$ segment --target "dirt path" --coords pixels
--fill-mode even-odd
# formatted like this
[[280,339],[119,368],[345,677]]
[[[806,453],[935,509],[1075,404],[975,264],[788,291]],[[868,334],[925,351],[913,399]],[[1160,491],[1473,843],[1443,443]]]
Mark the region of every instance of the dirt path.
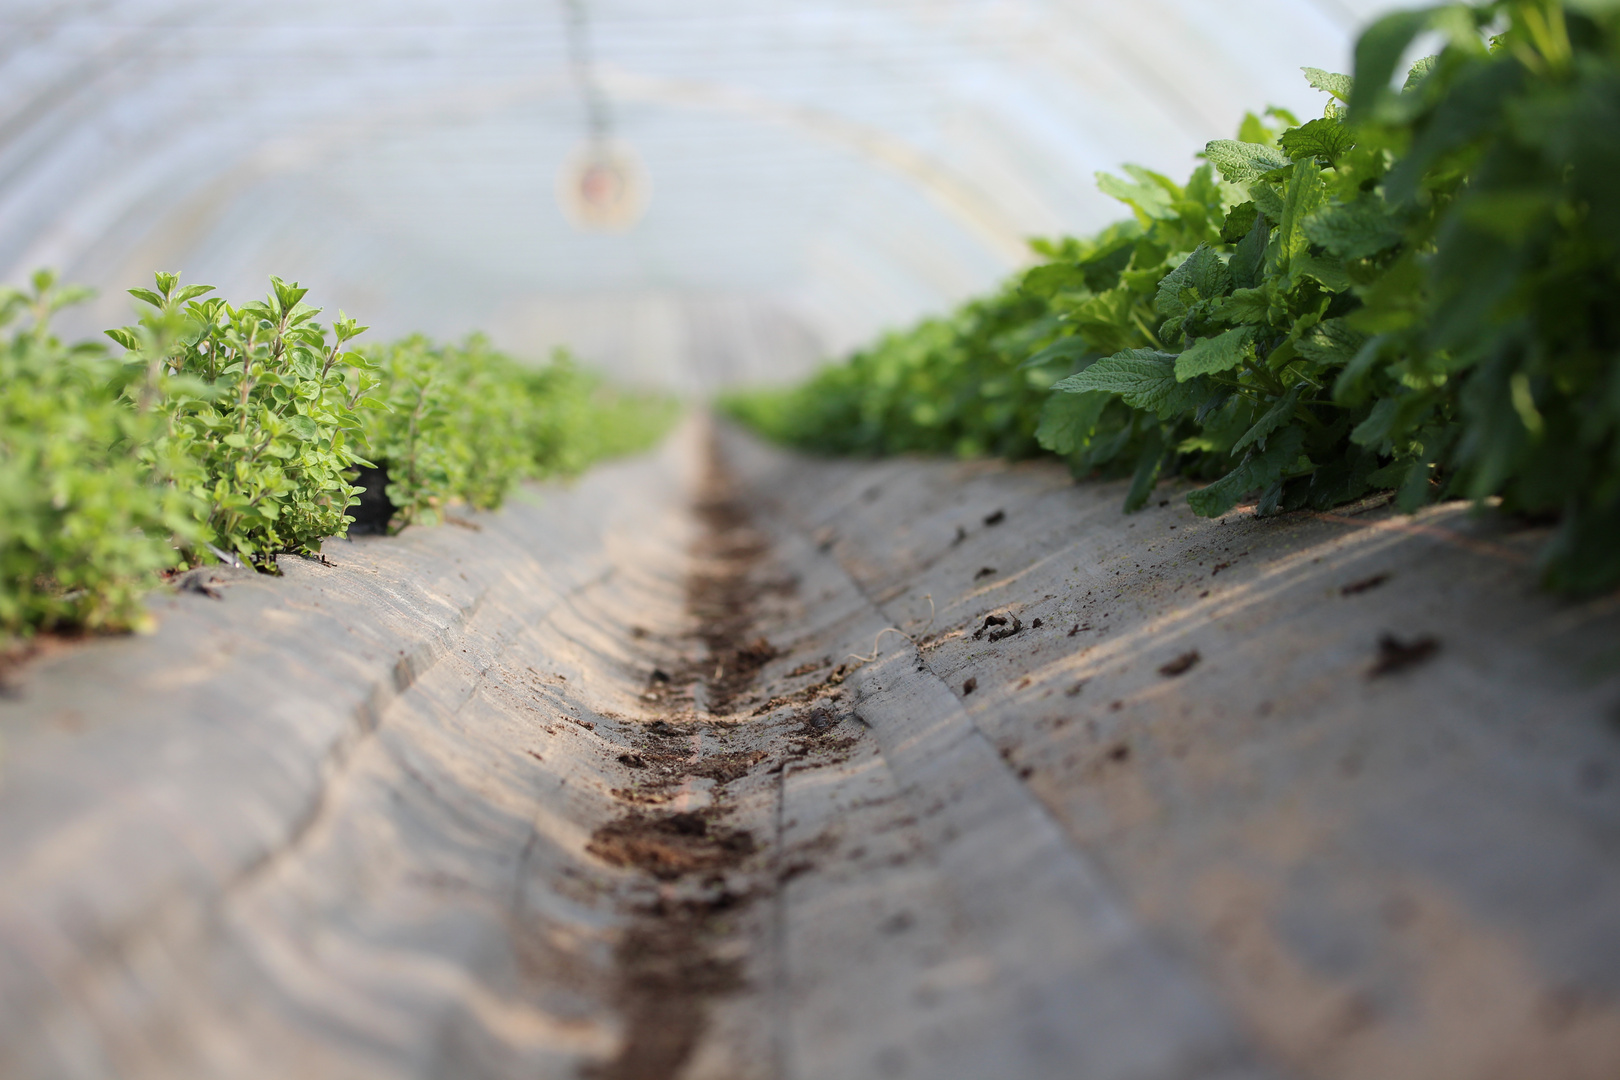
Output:
[[[680,1074],[709,1030],[715,999],[745,992],[770,964],[744,961],[770,939],[752,910],[774,890],[773,859],[776,787],[768,774],[780,774],[786,751],[780,731],[757,732],[730,707],[751,689],[760,669],[776,652],[757,629],[767,543],[752,527],[711,441],[695,510],[701,524],[686,588],[686,606],[697,648],[648,673],[644,736],[639,750],[620,759],[647,776],[614,793],[628,808],[595,831],[587,850],[609,864],[635,868],[656,881],[656,896],[626,905],[631,922],[616,949],[616,1003],[625,1015],[626,1036],[615,1058],[587,1074],[605,1080],[666,1080]],[[728,1047],[731,1071],[768,1076],[772,1062],[746,1059],[761,1054],[760,1046]]]

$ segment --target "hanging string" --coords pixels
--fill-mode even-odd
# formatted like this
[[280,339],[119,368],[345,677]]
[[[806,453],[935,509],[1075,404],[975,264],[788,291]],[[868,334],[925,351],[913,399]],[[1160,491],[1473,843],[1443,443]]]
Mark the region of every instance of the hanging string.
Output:
[[611,140],[612,119],[607,98],[596,77],[593,54],[591,47],[589,22],[584,0],[563,0],[567,21],[569,57],[575,80],[585,107],[590,143],[599,150]]

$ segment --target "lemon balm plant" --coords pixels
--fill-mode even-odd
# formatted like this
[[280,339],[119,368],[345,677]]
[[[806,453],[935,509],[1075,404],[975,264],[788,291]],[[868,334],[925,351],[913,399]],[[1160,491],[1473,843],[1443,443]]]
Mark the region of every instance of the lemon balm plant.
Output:
[[201,509],[202,540],[261,568],[274,570],[274,556],[286,552],[314,554],[323,538],[344,533],[357,490],[350,482],[351,469],[365,462],[358,450],[362,411],[382,407],[370,394],[378,380],[367,357],[346,347],[365,328],[341,314],[329,330],[315,320],[320,311],[302,302],[308,290],[274,277],[267,299],[233,307],[203,285],[181,285],[177,274],[158,273],[154,289],[130,290],[149,310],[136,325],[106,332],[129,351],[127,361],[141,369],[140,407],[157,406],[165,428],[145,451],[151,465],[162,468]]
[[[1032,434],[1079,474],[1135,472],[1125,509],[1137,508],[1163,473],[1210,481],[1187,496],[1195,512],[1215,517],[1254,495],[1258,514],[1336,505],[1375,489],[1392,489],[1406,511],[1445,496],[1498,501],[1508,510],[1559,521],[1540,559],[1547,584],[1579,592],[1620,584],[1620,278],[1620,9],[1612,0],[1501,0],[1397,12],[1371,25],[1357,43],[1355,77],[1305,68],[1310,85],[1329,95],[1322,115],[1303,123],[1280,109],[1246,119],[1236,139],[1208,143],[1203,165],[1184,187],[1140,168],[1100,180],[1134,215],[1093,238],[1036,244],[1047,262],[1018,276],[1007,291],[885,341],[795,390],[732,401],[732,410],[779,436],[815,449],[939,449],[917,416],[959,416],[956,448],[988,444],[972,411],[953,408],[979,386],[992,398],[1025,351],[1019,370],[1053,387]],[[1008,312],[1013,294],[1040,300],[989,340],[975,339],[963,314],[989,302]],[[1445,47],[1394,83],[1399,57],[1421,32],[1438,32]],[[845,447],[857,417],[884,430]]]
[[[1379,192],[1392,219],[1404,227],[1404,254],[1358,293],[1366,306],[1351,317],[1371,338],[1338,380],[1336,399],[1375,404],[1356,441],[1393,456],[1391,472],[1409,503],[1438,491],[1479,500],[1498,496],[1507,509],[1558,521],[1540,564],[1551,586],[1583,592],[1620,584],[1620,245],[1620,6],[1609,0],[1506,0],[1480,5],[1449,4],[1386,16],[1361,36],[1348,106],[1358,139],[1394,160]],[[1403,50],[1424,31],[1439,33],[1447,44],[1397,92],[1390,77]]]

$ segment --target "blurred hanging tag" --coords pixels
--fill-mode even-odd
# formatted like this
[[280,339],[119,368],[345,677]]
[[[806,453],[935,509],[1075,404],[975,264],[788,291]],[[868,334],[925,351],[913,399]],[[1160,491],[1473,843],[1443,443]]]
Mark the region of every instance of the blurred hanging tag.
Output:
[[559,173],[557,185],[558,204],[572,224],[583,231],[625,232],[633,228],[645,212],[649,194],[647,176],[639,158],[631,148],[616,140],[588,140],[570,153]]

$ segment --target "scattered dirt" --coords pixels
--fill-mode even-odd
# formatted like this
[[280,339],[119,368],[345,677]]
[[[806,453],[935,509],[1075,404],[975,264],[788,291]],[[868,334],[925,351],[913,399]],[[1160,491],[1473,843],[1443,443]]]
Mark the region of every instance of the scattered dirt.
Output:
[[813,703],[822,699],[836,699],[842,696],[842,691],[836,688],[848,671],[841,664],[827,680],[815,683],[788,694],[774,696],[752,708],[750,716],[757,717],[787,706],[795,706]]
[[1392,634],[1386,633],[1379,637],[1377,657],[1367,672],[1369,678],[1384,676],[1401,671],[1428,661],[1438,652],[1440,645],[1439,640],[1431,635],[1404,641]]
[[1182,675],[1198,664],[1202,658],[1196,649],[1185,652],[1158,668],[1159,674],[1168,677],[1174,677]]
[[[747,921],[746,910],[790,877],[814,867],[802,858],[789,867],[748,829],[730,822],[747,808],[726,795],[728,784],[768,783],[790,763],[815,755],[815,765],[830,764],[859,740],[828,736],[850,728],[836,706],[847,669],[840,665],[818,681],[755,706],[750,696],[762,670],[779,651],[756,627],[762,597],[793,595],[798,582],[764,577],[766,542],[736,501],[723,466],[713,457],[696,511],[704,529],[693,551],[694,570],[688,582],[687,607],[701,649],[685,648],[690,657],[651,670],[642,699],[661,715],[641,718],[634,749],[618,755],[620,763],[646,772],[633,786],[613,790],[626,812],[595,830],[587,849],[606,863],[642,872],[657,883],[657,901],[629,907],[630,926],[616,950],[616,1001],[626,1020],[626,1040],[615,1057],[586,1074],[596,1080],[668,1080],[681,1074],[704,1036],[714,999],[746,988],[745,961],[721,958],[721,943]],[[755,726],[749,721],[782,708],[795,709],[801,724],[797,731]],[[713,802],[703,810],[686,809],[693,780],[712,781]],[[829,658],[800,664],[787,675],[796,679],[832,667]],[[748,748],[714,751],[718,739]]]
[[633,812],[596,830],[586,849],[611,865],[634,867],[665,881],[674,880],[688,874],[731,867],[754,851],[756,846],[752,835],[746,831],[712,826],[705,814],[687,812],[653,815]]
[[748,774],[758,764],[769,756],[765,751],[716,753],[708,756],[689,769],[691,775],[709,779],[722,786],[733,782]]
[[213,567],[197,567],[176,576],[174,582],[178,591],[195,593],[217,600],[225,598],[223,592],[214,586],[222,582],[216,578]]
[[1345,585],[1340,588],[1340,594],[1344,596],[1354,595],[1368,591],[1381,585],[1389,580],[1391,574],[1385,573],[1380,573]]
[[707,1025],[707,1002],[715,997],[736,992],[746,987],[740,961],[721,959],[691,945],[708,937],[717,918],[755,899],[753,895],[734,893],[722,886],[701,897],[675,901],[662,899],[641,908],[639,918],[615,949],[620,984],[618,998],[625,1015],[628,1037],[616,1058],[583,1073],[590,1080],[671,1080],[692,1055]]
[[754,611],[760,590],[750,576],[767,553],[765,538],[750,526],[746,510],[734,497],[732,485],[719,460],[712,458],[709,477],[695,509],[705,531],[695,554],[698,568],[688,584],[687,605],[711,660],[704,664],[712,670],[692,673],[703,678],[709,693],[709,712],[722,715],[739,695],[752,684],[760,668],[778,653],[769,641],[753,633]]
[[1020,633],[1025,628],[1016,613],[1005,616],[992,614],[985,616],[983,623],[973,635],[975,640],[983,638],[988,630],[988,641],[993,643]]

